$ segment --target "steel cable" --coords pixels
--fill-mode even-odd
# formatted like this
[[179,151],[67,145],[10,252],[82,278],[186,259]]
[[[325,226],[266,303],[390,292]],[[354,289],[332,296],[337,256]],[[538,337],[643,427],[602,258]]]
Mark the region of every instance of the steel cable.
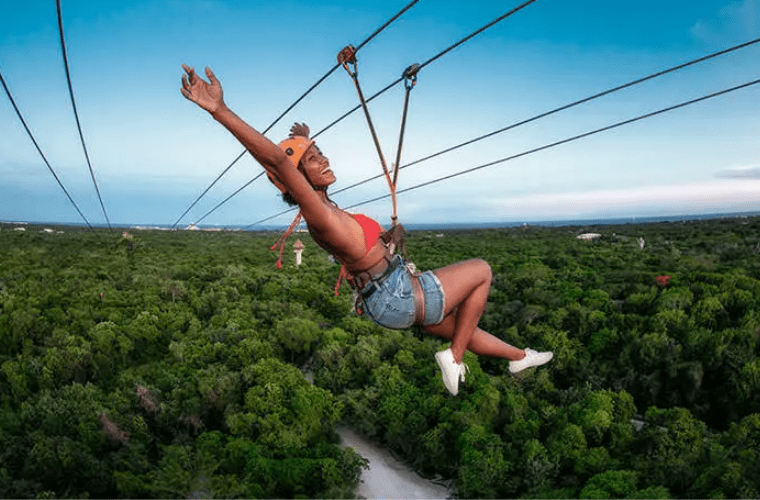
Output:
[[[342,65],[336,63],[332,68],[307,90],[293,103],[274,120],[261,134],[265,134],[272,128],[297,105],[308,95],[327,79],[327,78]],[[171,227],[176,227],[182,219],[207,193],[248,151],[245,150],[236,157],[184,212]],[[356,47],[356,51],[362,48],[386,28],[417,3],[420,0],[413,0],[391,18],[382,25]],[[242,190],[242,187],[226,199],[211,211],[212,212]],[[249,185],[261,175],[258,175],[250,181],[246,183],[245,188]],[[209,213],[203,216],[204,219]]]
[[56,0],[57,13],[61,47],[69,93],[73,111],[81,143],[92,180],[101,207],[107,223],[109,230],[112,230],[111,224],[105,208],[90,159],[83,134],[74,95],[69,68],[63,25],[61,4],[60,0]]
[[60,187],[76,210],[89,228],[93,229],[89,222],[77,205],[48,161],[28,126],[15,102],[9,89],[0,71],[0,80],[7,96],[20,121],[35,147]]
[[[410,191],[489,167],[562,145],[603,132],[646,119],[726,94],[755,85],[760,83],[760,78],[749,82],[716,92],[655,111],[584,133],[529,150],[507,157],[428,181],[396,192],[398,194]],[[349,206],[344,209],[353,208],[386,198],[390,195],[384,195]]]
[[199,223],[218,208],[241,191],[260,177],[266,172],[263,171],[250,180],[244,185],[236,191],[234,192],[216,206],[210,210],[194,223],[197,225]]
[[[759,43],[760,37],[728,48],[672,67],[612,88],[534,116],[464,142],[432,154],[409,163],[400,167],[402,169],[434,158],[518,127],[602,97],[685,68],[735,51]],[[333,196],[383,177],[383,175],[379,174],[334,191]],[[247,229],[290,212],[294,209],[288,209],[246,226]]]
[[[514,8],[483,26],[437,54],[420,65],[418,71],[464,43],[515,13],[521,10],[537,0],[529,0]],[[310,137],[313,139],[317,137],[362,107],[358,105]],[[403,74],[402,76],[364,101],[367,103],[378,97],[404,80]]]
[[[515,123],[481,136],[471,139],[459,144],[429,155],[411,162],[400,167],[400,170],[426,161],[499,134],[519,127],[557,113],[594,100],[613,93],[642,83],[708,60],[759,43],[760,37],[756,39],[692,60],[612,88],[562,106]],[[367,183],[382,177],[382,175],[376,175],[335,191],[331,195],[335,195]]]
[[[596,134],[680,108],[760,83],[760,80],[755,80],[745,84],[734,87],[663,109],[592,131],[536,148],[511,156],[426,182],[397,191],[397,194],[403,193],[445,180],[462,175],[491,166],[509,161]],[[290,212],[295,209],[289,209],[273,215],[249,225],[245,229],[251,228]],[[345,207],[346,210],[384,199],[390,195],[382,195],[371,199]],[[383,177],[379,175],[335,192],[333,195],[372,180]],[[447,152],[456,148],[448,148]],[[428,159],[438,154],[424,158]]]
[[[529,0],[499,17],[478,29],[429,59],[420,65],[418,71],[425,67],[464,43],[520,10],[526,7],[537,0]],[[329,129],[361,108],[361,104],[356,106],[312,136],[312,138],[315,138]],[[385,87],[370,97],[366,99],[367,104],[404,80],[404,75]]]

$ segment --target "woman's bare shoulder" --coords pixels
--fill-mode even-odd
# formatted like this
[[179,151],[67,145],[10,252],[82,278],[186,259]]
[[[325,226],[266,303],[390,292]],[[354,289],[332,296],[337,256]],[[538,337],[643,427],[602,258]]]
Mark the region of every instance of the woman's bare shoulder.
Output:
[[355,262],[363,258],[366,253],[364,234],[361,225],[347,212],[336,207],[331,207],[324,217],[317,220],[312,220],[304,214],[306,221],[313,238],[321,247],[330,252],[340,261],[350,267]]

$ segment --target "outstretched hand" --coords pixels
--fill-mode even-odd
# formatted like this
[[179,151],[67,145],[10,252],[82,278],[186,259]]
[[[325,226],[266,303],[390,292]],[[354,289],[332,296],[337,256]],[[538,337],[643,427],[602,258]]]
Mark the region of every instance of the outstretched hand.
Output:
[[209,67],[204,68],[209,81],[207,82],[197,75],[194,69],[182,63],[182,67],[187,74],[182,76],[182,84],[181,93],[189,100],[196,103],[202,108],[210,113],[214,113],[224,106],[222,86]]

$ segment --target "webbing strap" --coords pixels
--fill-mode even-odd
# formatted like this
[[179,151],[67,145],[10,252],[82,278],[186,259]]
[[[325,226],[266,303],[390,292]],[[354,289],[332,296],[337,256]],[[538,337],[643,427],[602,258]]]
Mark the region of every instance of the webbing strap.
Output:
[[404,140],[409,100],[412,90],[416,84],[417,78],[417,73],[420,68],[420,64],[413,64],[404,71],[403,76],[405,83],[405,93],[404,106],[402,114],[402,118],[399,137],[396,160],[394,166],[394,172],[393,181],[394,187],[397,183],[398,173],[401,161],[401,154]]
[[362,109],[364,113],[373,139],[390,192],[392,204],[392,225],[396,226],[398,222],[398,217],[396,195],[399,168],[407,117],[410,93],[416,83],[417,75],[420,65],[415,64],[407,68],[402,75],[405,80],[405,86],[406,90],[396,160],[392,166],[393,170],[392,176],[388,168],[383,152],[368,109],[367,102],[361,89],[358,77],[357,61],[354,47],[349,45],[340,51],[338,55],[338,62],[342,65],[354,82],[360,101]]

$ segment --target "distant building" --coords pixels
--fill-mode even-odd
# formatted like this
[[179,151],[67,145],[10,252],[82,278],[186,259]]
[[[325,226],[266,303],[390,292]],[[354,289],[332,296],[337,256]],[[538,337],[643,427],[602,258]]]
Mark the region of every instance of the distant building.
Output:
[[296,261],[296,265],[299,266],[301,265],[302,257],[302,253],[304,249],[304,245],[299,238],[294,244],[294,250]]
[[577,239],[589,241],[601,238],[602,235],[598,233],[585,233],[577,236]]

